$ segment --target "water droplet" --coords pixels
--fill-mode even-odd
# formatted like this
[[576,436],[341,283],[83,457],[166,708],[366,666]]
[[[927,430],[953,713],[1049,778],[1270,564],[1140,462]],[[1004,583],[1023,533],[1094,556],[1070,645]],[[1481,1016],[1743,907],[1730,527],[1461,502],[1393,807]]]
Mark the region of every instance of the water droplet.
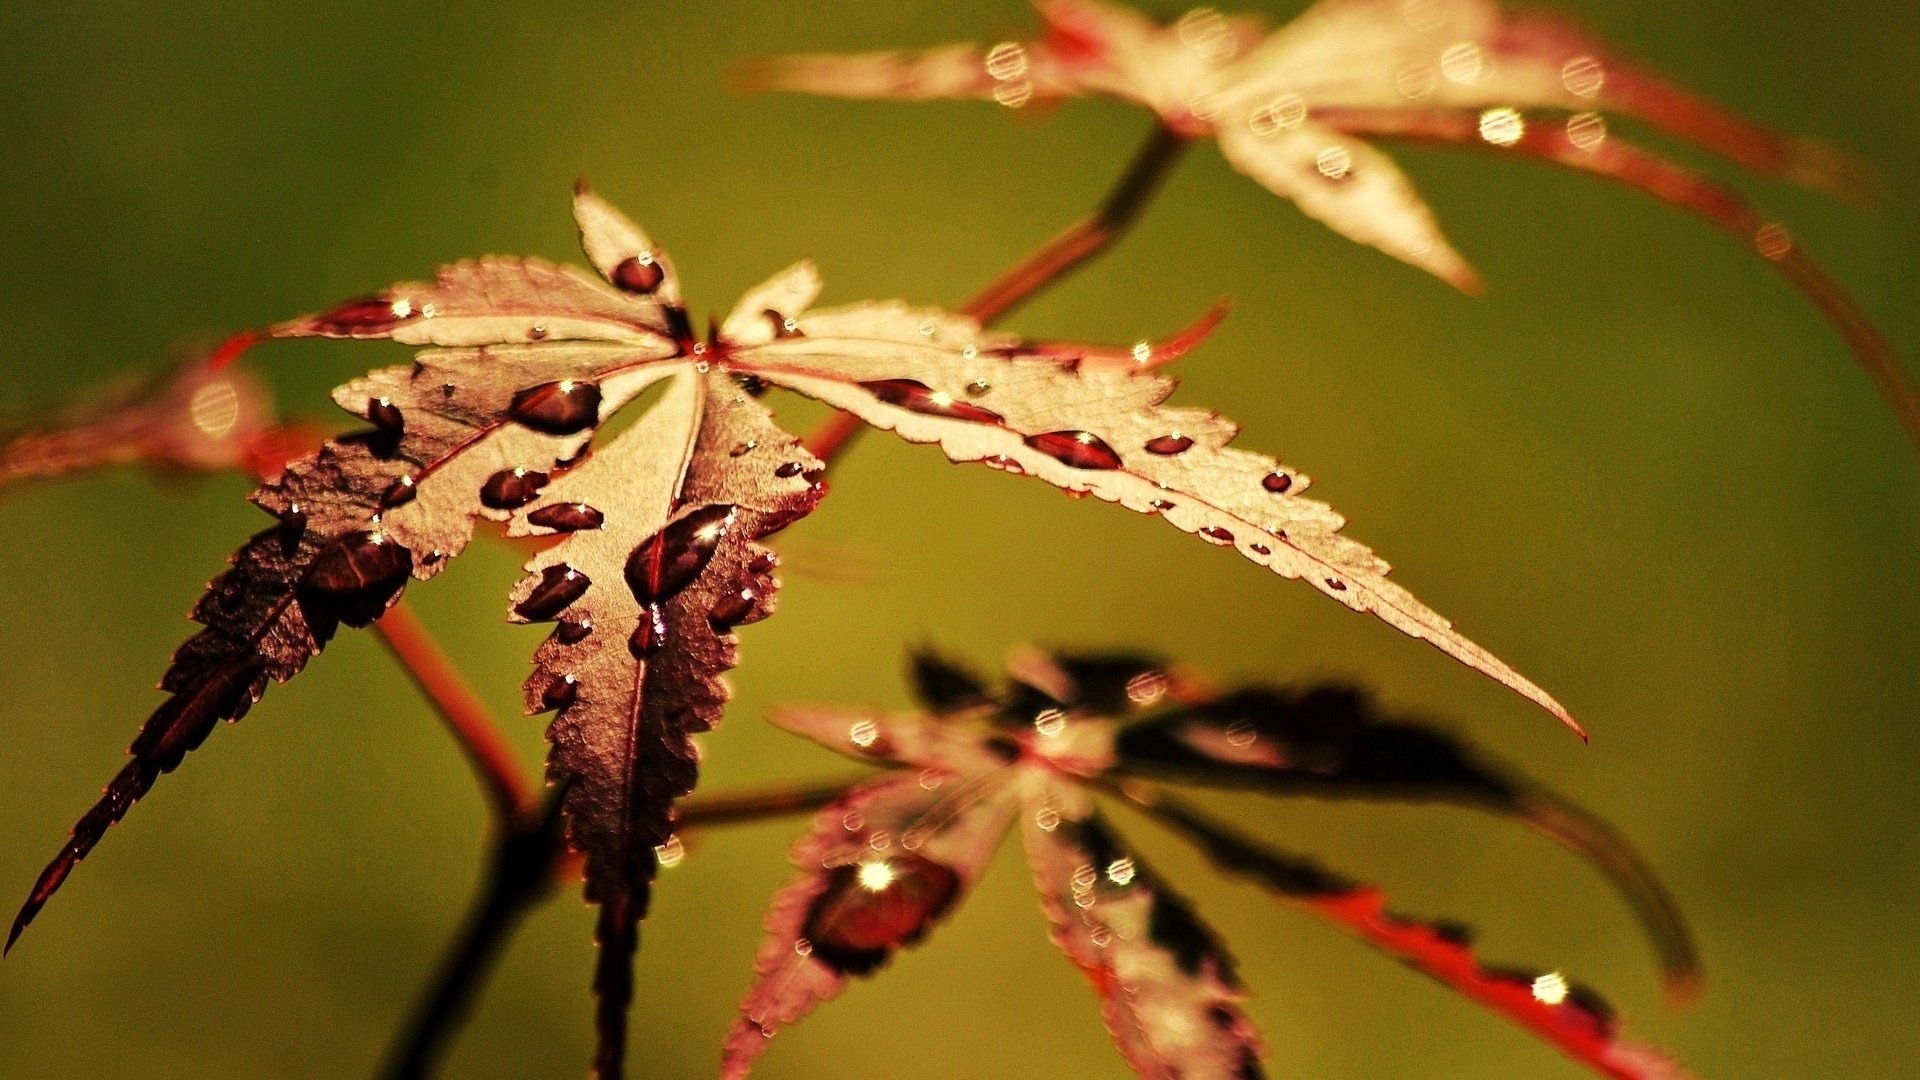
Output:
[[1106,925],[1096,925],[1089,931],[1089,939],[1096,948],[1106,948],[1112,941],[1112,931]]
[[520,424],[539,432],[559,436],[578,434],[598,424],[602,393],[596,383],[563,380],[529,387],[517,393],[509,406],[509,414]]
[[1218,526],[1205,526],[1198,531],[1198,535],[1209,542],[1219,545],[1227,545],[1234,543],[1234,535],[1228,530]]
[[678,835],[669,835],[663,843],[655,847],[655,854],[659,865],[665,868],[671,868],[677,866],[684,860],[686,853],[685,845]]
[[515,468],[496,472],[484,482],[478,495],[483,505],[496,510],[513,510],[532,502],[550,479],[547,473]]
[[778,558],[776,554],[770,551],[762,550],[754,554],[748,563],[748,569],[751,574],[758,575],[767,575],[778,566]]
[[1257,732],[1252,724],[1244,720],[1237,720],[1228,726],[1225,735],[1229,744],[1235,747],[1243,749],[1252,745],[1257,740]]
[[1263,557],[1271,555],[1272,551],[1267,545],[1256,543],[1249,544],[1249,550],[1256,555]]
[[813,948],[811,942],[807,938],[801,937],[796,940],[793,945],[793,950],[796,955],[803,957],[811,955]]
[[380,431],[395,435],[400,434],[404,428],[404,418],[400,410],[386,397],[369,398],[367,405],[367,419]]
[[[965,389],[966,393],[970,396],[975,397],[983,396],[991,390],[991,384],[986,379],[979,379],[968,384]],[[972,345],[967,348],[972,349]]]
[[842,825],[845,830],[851,832],[858,832],[864,828],[864,817],[856,811],[847,811],[842,818]]
[[1168,456],[1183,453],[1195,444],[1192,438],[1179,434],[1171,434],[1157,437],[1148,441],[1144,448],[1149,452],[1157,455]]
[[558,622],[553,636],[563,644],[576,644],[590,636],[594,627],[590,618],[563,619]]
[[1794,242],[1788,230],[1778,224],[1767,224],[1760,227],[1754,234],[1754,246],[1762,256],[1772,261],[1780,261],[1793,251]]
[[672,522],[654,536],[637,546],[626,563],[625,578],[634,596],[644,604],[655,604],[673,597],[693,582],[712,558],[719,543],[734,521],[737,508],[726,503],[699,507]]
[[516,615],[529,622],[541,622],[551,620],[584,595],[592,583],[585,575],[564,564],[555,564],[542,570],[540,581],[515,608]]
[[1575,56],[1566,61],[1561,70],[1562,83],[1568,91],[1579,97],[1592,98],[1597,97],[1605,85],[1606,77],[1605,68],[1601,61],[1591,55]]
[[1315,160],[1315,166],[1320,176],[1330,182],[1344,182],[1352,176],[1353,170],[1352,154],[1345,146],[1334,145],[1327,147],[1320,151]]
[[532,341],[540,341],[547,337],[549,332],[547,326],[543,323],[534,323],[529,327],[528,336]]
[[412,476],[403,476],[386,490],[380,501],[380,507],[383,511],[393,509],[411,502],[415,499],[418,493],[417,487]]
[[917,329],[918,334],[923,337],[929,338],[933,337],[936,331],[936,325],[930,318],[919,323]]
[[1123,887],[1130,884],[1135,877],[1137,872],[1135,864],[1131,858],[1123,856],[1112,861],[1105,870],[1107,879],[1115,885]]
[[1581,112],[1568,117],[1566,128],[1568,141],[1580,150],[1594,151],[1605,142],[1608,136],[1607,124],[1603,116],[1594,112]]
[[945,781],[945,775],[936,769],[926,769],[921,771],[918,777],[919,786],[924,790],[931,791],[939,789]]
[[1335,591],[1346,591],[1348,587],[1344,582],[1334,578],[1326,578],[1325,581],[1328,586]]
[[1560,1005],[1568,999],[1570,988],[1566,979],[1559,972],[1551,972],[1539,976],[1532,981],[1530,989],[1535,1000],[1547,1005],[1554,1006]]
[[776,339],[799,337],[805,336],[800,332],[798,321],[774,309],[767,309],[762,312],[763,317],[768,320],[773,334]]
[[1489,144],[1501,147],[1510,147],[1519,143],[1525,136],[1525,117],[1517,110],[1510,107],[1497,107],[1484,110],[1479,117],[1478,128],[1480,137]]
[[1037,715],[1033,725],[1037,733],[1044,737],[1050,738],[1059,736],[1064,730],[1066,725],[1066,717],[1063,711],[1057,708],[1049,708],[1042,711]]
[[1024,440],[1026,445],[1049,455],[1071,467],[1089,470],[1109,470],[1121,468],[1121,458],[1108,444],[1089,431],[1061,430],[1029,436]]
[[347,302],[314,318],[315,329],[324,334],[345,335],[371,335],[385,332],[415,317],[413,306],[408,299],[394,299],[382,296],[370,296]]
[[757,448],[757,442],[753,440],[748,440],[738,444],[729,450],[729,456],[736,458],[744,456]]
[[1273,472],[1265,476],[1262,481],[1262,486],[1266,491],[1276,494],[1284,494],[1292,487],[1293,479],[1290,475],[1280,472]]
[[907,851],[882,860],[873,858],[832,867],[827,873],[827,884],[811,905],[797,935],[812,943],[812,959],[848,974],[867,974],[883,963],[895,949],[922,936],[933,921],[946,912],[960,892],[961,878],[951,867]]
[[951,394],[933,390],[919,381],[908,379],[891,379],[863,382],[862,386],[882,401],[923,414],[999,425],[1003,419],[999,414],[976,405],[957,400]]
[[874,745],[878,738],[879,733],[877,725],[872,720],[861,720],[854,723],[849,729],[848,738],[857,747],[868,748]]
[[1152,704],[1164,697],[1170,687],[1170,681],[1164,673],[1157,671],[1147,671],[1136,675],[1129,680],[1125,687],[1125,693],[1129,701],[1138,706],[1144,706]]
[[983,463],[990,467],[1016,475],[1024,475],[1026,470],[1017,460],[1003,455],[991,455],[981,459]]
[[1276,97],[1249,117],[1249,126],[1257,134],[1267,138],[1300,127],[1308,118],[1308,107],[1304,98],[1295,93],[1285,93]]
[[656,261],[649,251],[628,258],[616,265],[611,276],[613,283],[626,291],[642,295],[654,293],[664,281],[665,273],[660,263]]
[[720,599],[709,613],[709,622],[717,634],[728,628],[752,621],[757,605],[757,595],[751,588],[745,588]]
[[337,538],[320,551],[301,579],[302,589],[342,598],[365,597],[371,600],[383,600],[403,586],[412,569],[412,553],[406,548],[378,531],[354,531]]
[[664,644],[668,631],[662,606],[657,603],[644,605],[637,626],[628,639],[629,653],[637,659],[645,660],[657,652]]
[[542,704],[548,710],[558,710],[566,708],[574,702],[577,697],[578,689],[578,682],[571,674],[551,679],[542,692]]
[[585,503],[558,503],[538,508],[530,512],[526,519],[530,524],[562,533],[598,529],[604,522],[604,515],[597,509]]
[[1035,813],[1035,824],[1042,832],[1052,832],[1059,826],[1061,818],[1059,812],[1051,807],[1043,807]]
[[1442,53],[1440,64],[1442,74],[1450,81],[1464,86],[1480,80],[1485,68],[1485,57],[1479,46],[1470,42],[1460,42],[1449,47]]
[[997,81],[1008,81],[1020,78],[1027,74],[1029,67],[1028,55],[1024,47],[1016,42],[1001,42],[988,51],[985,58],[985,67],[988,74]]
[[1153,499],[1150,504],[1151,509],[1157,512],[1165,513],[1176,508],[1177,504],[1168,500],[1160,499]]
[[774,474],[777,478],[788,479],[801,475],[805,470],[805,465],[801,462],[794,461],[784,463],[775,469]]

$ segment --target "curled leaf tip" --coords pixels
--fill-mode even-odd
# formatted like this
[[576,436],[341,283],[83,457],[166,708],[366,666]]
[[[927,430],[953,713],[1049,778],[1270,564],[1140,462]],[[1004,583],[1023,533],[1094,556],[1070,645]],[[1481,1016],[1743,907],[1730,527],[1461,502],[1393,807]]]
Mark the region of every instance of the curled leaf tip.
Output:
[[232,335],[223,342],[208,358],[206,363],[209,370],[217,372],[227,368],[253,347],[265,339],[269,335],[259,330],[246,330]]

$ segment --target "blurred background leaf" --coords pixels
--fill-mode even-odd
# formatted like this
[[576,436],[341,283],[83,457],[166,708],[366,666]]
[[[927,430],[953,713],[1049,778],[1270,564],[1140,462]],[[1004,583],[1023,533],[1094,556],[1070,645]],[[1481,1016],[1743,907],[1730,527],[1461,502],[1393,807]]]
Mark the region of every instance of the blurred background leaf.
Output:
[[[1222,293],[1240,301],[1233,317],[1182,369],[1181,402],[1219,406],[1247,424],[1245,442],[1307,470],[1413,590],[1563,699],[1596,735],[1586,750],[1523,702],[1418,645],[1163,527],[876,437],[850,455],[823,510],[784,539],[793,568],[777,619],[749,628],[730,722],[709,739],[705,791],[837,771],[831,756],[760,722],[779,701],[900,704],[903,647],[931,639],[988,665],[1011,642],[1156,648],[1228,677],[1360,676],[1394,705],[1442,716],[1617,821],[1663,870],[1697,922],[1708,967],[1707,997],[1691,1015],[1666,1014],[1627,913],[1585,868],[1529,836],[1462,813],[1223,801],[1263,834],[1390,885],[1408,910],[1474,918],[1490,959],[1557,967],[1610,992],[1637,1026],[1710,1077],[1902,1076],[1920,1054],[1911,1003],[1920,996],[1919,462],[1836,338],[1765,266],[1705,225],[1623,190],[1493,154],[1395,150],[1491,288],[1479,302],[1323,230],[1200,149],[1119,251],[1013,320],[1033,335],[1130,341],[1181,326]],[[672,248],[696,309],[724,309],[741,289],[803,254],[819,259],[832,303],[881,295],[952,304],[1092,205],[1147,124],[1123,106],[1079,103],[1045,119],[972,104],[913,106],[726,95],[724,66],[743,56],[1009,36],[1032,24],[1017,0],[654,4],[271,4],[248,0],[0,8],[0,284],[10,301],[0,413],[40,410],[130,370],[157,370],[178,343],[288,316],[486,250],[574,258],[566,192],[582,173]],[[93,859],[0,972],[0,1076],[298,1077],[366,1075],[437,956],[478,873],[485,810],[458,753],[375,641],[353,634],[170,780]],[[261,518],[236,478],[161,489],[130,472],[23,490],[1,503],[0,879],[24,891],[146,715],[187,604]],[[1886,178],[1886,205],[1864,212],[1776,184],[1741,184],[1847,283],[1910,360],[1920,359],[1920,10],[1884,0],[1829,10],[1793,0],[1705,0],[1682,6],[1570,0],[1565,5],[1626,53],[1761,120],[1854,150]],[[1051,955],[1012,850],[946,932],[773,1046],[765,1073],[783,1077],[1124,1076],[1079,977]],[[1241,885],[1192,887],[1241,955],[1279,1077],[1579,1077],[1548,1049]],[[635,1072],[657,1078],[710,1076],[796,821],[710,834],[661,887],[641,956]],[[569,896],[541,911],[515,944],[449,1066],[453,1078],[577,1075],[588,1055],[589,914]],[[415,600],[489,700],[508,712],[538,634],[500,621],[518,558],[485,544]],[[319,413],[332,383],[405,350],[309,343],[257,352],[288,407]],[[1211,882],[1198,860],[1141,825],[1132,829],[1174,879]],[[542,723],[513,720],[531,770]],[[811,423],[812,407],[780,400],[785,420]]]

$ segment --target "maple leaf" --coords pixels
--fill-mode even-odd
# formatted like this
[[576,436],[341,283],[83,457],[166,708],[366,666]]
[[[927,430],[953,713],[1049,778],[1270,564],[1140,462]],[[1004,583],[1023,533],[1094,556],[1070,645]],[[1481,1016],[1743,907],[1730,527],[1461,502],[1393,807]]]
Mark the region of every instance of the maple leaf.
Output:
[[1814,141],[1775,135],[1624,61],[1568,21],[1542,12],[1503,13],[1492,0],[1324,0],[1271,34],[1262,20],[1197,9],[1170,26],[1100,0],[1035,0],[1047,31],[1039,41],[846,55],[804,55],[750,64],[742,70],[743,86],[866,98],[990,98],[1010,107],[1095,94],[1147,107],[1179,138],[1214,137],[1229,164],[1341,234],[1420,267],[1470,293],[1481,288],[1476,274],[1443,235],[1431,211],[1393,161],[1366,141],[1370,137],[1417,139],[1511,151],[1622,182],[1710,220],[1769,261],[1834,324],[1915,440],[1920,442],[1920,393],[1870,319],[1781,226],[1762,216],[1734,191],[1611,134],[1607,114],[1632,117],[1756,171],[1841,193],[1858,193],[1870,185],[1852,161]]
[[1154,1080],[1258,1077],[1260,1040],[1238,1005],[1245,992],[1218,937],[1109,825],[1093,801],[1095,792],[1124,797],[1195,844],[1226,872],[1246,876],[1546,1039],[1600,1075],[1629,1080],[1676,1080],[1686,1075],[1655,1051],[1617,1039],[1617,1020],[1596,995],[1557,974],[1489,968],[1474,958],[1460,923],[1420,921],[1389,913],[1379,892],[1247,837],[1143,783],[1143,777],[1280,794],[1456,802],[1519,818],[1583,854],[1621,887],[1650,931],[1671,985],[1686,991],[1697,982],[1697,960],[1679,912],[1644,862],[1614,831],[1561,798],[1479,760],[1462,743],[1417,724],[1383,717],[1364,697],[1345,687],[1317,687],[1295,694],[1257,687],[1218,695],[1181,681],[1159,664],[1131,657],[1018,657],[1009,687],[995,691],[951,663],[925,653],[915,659],[914,681],[927,713],[887,714],[816,708],[779,711],[774,723],[888,772],[854,786],[820,812],[791,855],[801,873],[773,897],[752,983],[723,1051],[722,1078],[740,1080],[774,1035],[926,935],[977,883],[1001,838],[1016,818],[1056,944],[1093,984],[1110,1034],[1136,1073]]
[[139,383],[109,389],[57,415],[37,419],[0,436],[0,487],[35,478],[52,478],[114,465],[140,464],[165,472],[219,472],[241,467],[252,468],[275,453],[271,395],[255,380],[241,371],[214,372],[195,357],[158,376]]
[[[1308,480],[1268,457],[1226,448],[1237,429],[1209,412],[1161,407],[1174,385],[1152,369],[1191,346],[1216,316],[1156,350],[1023,343],[963,317],[888,301],[813,310],[822,283],[803,261],[749,291],[706,341],[696,340],[671,262],[634,224],[582,186],[574,208],[592,274],[530,258],[487,257],[235,339],[218,354],[223,363],[264,338],[386,339],[424,347],[412,364],[377,371],[335,390],[335,402],[372,425],[293,462],[252,499],[280,521],[242,547],[193,612],[205,628],[178,651],[160,687],[171,695],[141,728],[128,762],[37,882],[11,929],[14,939],[111,825],[222,721],[240,719],[271,683],[296,676],[342,625],[361,628],[383,615],[412,579],[430,580],[467,547],[481,518],[515,535],[561,538],[531,561],[511,600],[514,620],[557,623],[525,688],[530,710],[556,710],[548,772],[563,785],[567,838],[584,854],[587,896],[599,905],[600,1076],[620,1075],[633,948],[673,801],[695,784],[694,736],[718,720],[735,654],[730,628],[770,612],[775,559],[754,542],[807,514],[824,492],[820,462],[776,426],[747,389],[775,385],[816,398],[914,442],[936,442],[955,461],[977,461],[1150,513],[1425,640],[1572,721],[1555,701],[1390,582],[1378,556],[1338,534],[1343,519],[1300,494]],[[657,385],[664,391],[640,420],[599,449],[589,448],[604,421]]]

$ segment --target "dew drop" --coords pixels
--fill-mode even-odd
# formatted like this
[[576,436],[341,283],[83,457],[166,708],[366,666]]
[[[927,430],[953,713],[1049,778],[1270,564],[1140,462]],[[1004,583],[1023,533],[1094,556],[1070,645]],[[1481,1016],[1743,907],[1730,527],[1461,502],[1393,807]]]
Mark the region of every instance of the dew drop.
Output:
[[1110,446],[1094,434],[1085,431],[1063,430],[1029,436],[1024,440],[1027,445],[1048,455],[1071,467],[1089,470],[1109,470],[1121,468],[1121,458]]
[[1194,446],[1194,440],[1184,435],[1171,434],[1157,437],[1148,441],[1144,448],[1149,452],[1157,455],[1168,456],[1180,454]]
[[1051,807],[1043,807],[1035,813],[1034,823],[1042,832],[1052,832],[1059,826],[1061,819],[1059,812]]
[[1003,455],[991,455],[981,459],[982,463],[990,467],[1016,475],[1024,475],[1026,470],[1017,460]]
[[951,394],[933,390],[923,383],[910,379],[891,379],[863,382],[863,387],[882,401],[922,414],[998,425],[1004,421],[1001,415],[985,408],[955,399]]
[[369,398],[367,405],[367,419],[382,432],[392,435],[399,435],[404,429],[404,418],[400,410],[386,397]]
[[341,597],[350,597],[360,594],[391,594],[401,586],[412,569],[412,553],[383,533],[372,531],[354,531],[337,538],[320,551],[302,578],[303,589]]
[[1510,107],[1498,107],[1485,110],[1480,114],[1478,125],[1479,136],[1487,143],[1501,147],[1511,147],[1521,142],[1525,135],[1525,117],[1517,110]]
[[406,299],[393,299],[381,296],[370,296],[347,302],[314,318],[315,329],[324,334],[347,335],[375,334],[387,331],[415,317],[416,313],[411,302]]
[[813,948],[811,942],[807,939],[803,937],[798,939],[794,942],[793,949],[795,954],[802,957],[806,957],[811,955]]
[[1265,476],[1262,481],[1262,486],[1266,491],[1276,494],[1283,494],[1290,490],[1293,484],[1293,479],[1290,475],[1280,472],[1273,472]]
[[585,618],[579,619],[565,619],[558,621],[553,637],[563,644],[577,644],[590,636],[593,628],[592,620]]
[[718,634],[731,627],[751,621],[756,609],[758,595],[748,587],[731,594],[718,601],[709,613],[709,623]]
[[757,448],[757,442],[753,440],[747,440],[732,447],[729,452],[729,456],[736,458],[741,457],[751,452]]
[[547,473],[515,468],[496,472],[483,483],[479,495],[482,504],[495,510],[514,510],[534,500],[550,478]]
[[1448,81],[1463,85],[1471,84],[1481,79],[1485,66],[1485,57],[1480,47],[1470,42],[1461,42],[1448,47],[1442,54],[1440,64],[1442,73]]
[[1789,232],[1780,224],[1767,224],[1760,227],[1754,234],[1754,247],[1764,257],[1772,261],[1780,261],[1793,251],[1794,242]]
[[1237,720],[1228,726],[1225,733],[1226,740],[1232,746],[1243,749],[1252,745],[1257,739],[1257,732],[1252,724],[1244,720]]
[[[975,397],[983,396],[991,390],[991,385],[986,379],[979,379],[968,384],[965,389],[966,393],[970,396]],[[968,346],[968,349],[973,349],[973,346]]]
[[1253,554],[1263,557],[1273,554],[1271,548],[1266,545],[1257,543],[1251,543],[1248,548]]
[[770,322],[774,338],[779,339],[805,336],[800,330],[797,320],[787,316],[778,310],[768,309],[761,314]]
[[1335,591],[1347,591],[1348,586],[1343,582],[1334,578],[1328,578],[1324,580],[1328,586]]
[[548,710],[558,710],[566,708],[577,699],[578,681],[571,675],[553,678],[542,692],[542,704]]
[[644,604],[655,604],[675,596],[694,581],[712,558],[719,543],[734,521],[737,508],[728,504],[716,504],[695,509],[669,524],[656,535],[637,546],[626,563],[625,576],[633,595]]
[[648,251],[626,259],[616,265],[611,276],[613,283],[625,291],[644,295],[653,293],[664,282],[665,271]]
[[1607,124],[1603,116],[1595,112],[1580,112],[1567,118],[1566,128],[1568,140],[1579,149],[1591,152],[1599,148],[1606,140],[1608,136]]
[[412,476],[403,476],[387,489],[380,500],[380,507],[383,511],[393,509],[411,503],[418,495],[418,489]]
[[1176,508],[1177,504],[1167,500],[1161,499],[1153,499],[1150,504],[1151,509],[1157,512],[1165,513]]
[[1344,146],[1335,145],[1327,147],[1320,151],[1315,160],[1315,167],[1320,176],[1327,181],[1337,183],[1350,179],[1353,174],[1353,164],[1351,152]]
[[1127,682],[1125,689],[1126,698],[1136,706],[1146,706],[1156,702],[1165,696],[1170,686],[1170,680],[1164,673],[1157,671],[1147,671],[1136,675]]
[[877,725],[872,720],[861,720],[854,723],[849,729],[848,738],[857,747],[868,748],[874,745],[878,738],[879,733]]
[[590,588],[591,582],[585,575],[564,564],[555,564],[542,571],[540,581],[515,608],[516,615],[529,622],[542,622],[552,619],[579,599]]
[[538,508],[530,512],[526,519],[530,524],[556,532],[567,533],[600,528],[604,522],[604,515],[597,509],[585,503],[557,503]]
[[560,436],[578,434],[598,424],[602,393],[596,383],[562,380],[538,385],[522,390],[515,395],[509,407],[511,417],[524,426],[543,433]]
[[805,470],[805,465],[801,462],[794,461],[784,463],[775,469],[774,474],[777,478],[790,479],[801,475]]
[[671,868],[677,866],[684,860],[686,853],[685,845],[678,835],[669,835],[665,841],[654,848],[657,861],[663,868]]
[[1198,533],[1203,539],[1218,545],[1227,545],[1234,543],[1234,535],[1228,530],[1218,526],[1207,526],[1200,529]]
[[528,330],[528,337],[534,341],[539,341],[543,340],[547,337],[549,332],[547,326],[543,323],[533,323]]
[[629,653],[637,659],[645,660],[653,655],[664,645],[667,632],[664,611],[659,603],[651,603],[644,607],[637,625],[628,640]]
[[1563,65],[1561,73],[1562,83],[1568,91],[1579,97],[1595,98],[1605,86],[1606,75],[1603,63],[1593,56],[1583,55],[1571,58]]

